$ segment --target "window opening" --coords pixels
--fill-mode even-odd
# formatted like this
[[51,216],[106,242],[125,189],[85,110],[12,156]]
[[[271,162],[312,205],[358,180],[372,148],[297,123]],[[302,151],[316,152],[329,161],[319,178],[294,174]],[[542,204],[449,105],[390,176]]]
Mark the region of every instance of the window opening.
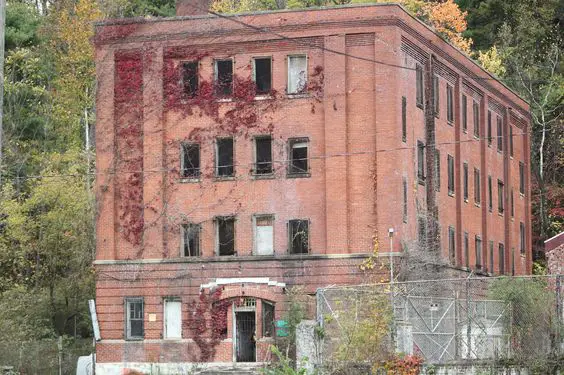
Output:
[[262,337],[273,337],[275,330],[275,309],[274,304],[270,303],[271,302],[262,301]]
[[474,193],[475,203],[479,205],[481,202],[481,187],[480,174],[480,170],[476,168],[474,168]]
[[474,131],[474,135],[475,137],[479,137],[480,133],[479,130],[479,105],[475,100],[473,103],[473,117]]
[[424,183],[425,177],[425,146],[423,142],[421,141],[417,141],[418,169],[418,177],[419,183]]
[[449,226],[448,232],[449,248],[449,257],[451,264],[455,264],[456,254],[455,255],[456,250],[455,245],[455,229],[453,226]]
[[234,233],[235,225],[235,217],[216,217],[217,235],[217,252],[219,256],[235,255],[235,231]]
[[199,224],[189,223],[182,225],[183,239],[183,256],[187,257],[196,256],[200,256],[200,235],[201,227]]
[[455,190],[454,171],[454,158],[450,155],[447,156],[448,177],[448,192],[450,195],[454,194]]
[[464,201],[466,202],[468,201],[469,189],[468,184],[469,180],[468,171],[468,165],[467,163],[463,163],[463,187]]
[[503,138],[502,119],[499,117],[497,117],[497,149],[500,153],[503,149]]
[[502,181],[500,180],[498,180],[498,211],[499,213],[503,213],[504,211],[504,185]]
[[505,255],[504,244],[500,243],[499,244],[499,271],[500,275],[506,274],[505,273]]
[[523,162],[519,162],[519,190],[520,194],[524,194],[525,192],[525,175],[524,164]]
[[468,233],[466,232],[464,232],[464,245],[465,263],[465,267],[468,269],[470,265],[469,256],[469,240]]
[[477,236],[475,236],[475,249],[476,269],[480,270],[482,266],[482,242],[481,237]]
[[525,255],[526,251],[526,247],[525,226],[523,222],[520,222],[520,251],[521,255]]
[[309,220],[289,220],[289,231],[290,239],[289,237],[290,253],[293,254],[305,254],[309,252]]
[[495,272],[494,267],[494,241],[490,241],[489,244],[489,270],[492,274]]
[[200,145],[196,143],[183,143],[181,147],[182,156],[181,159],[182,164],[181,167],[181,177],[186,178],[200,178]]
[[139,339],[144,337],[144,323],[143,316],[144,318],[143,307],[143,298],[139,297],[134,298],[126,298],[126,339]]
[[423,100],[424,102],[423,95],[424,95],[423,90],[424,89],[423,84],[423,70],[421,65],[417,64],[416,65],[416,105],[421,108],[423,108]]
[[434,112],[435,116],[439,117],[440,105],[440,96],[439,83],[440,83],[438,75],[434,75],[433,78],[433,92],[434,108]]
[[490,176],[488,176],[488,207],[490,212],[492,212],[493,208],[493,196],[492,177]]
[[221,97],[231,96],[233,91],[233,60],[229,59],[223,60],[215,60],[215,84],[216,94]]
[[447,85],[447,121],[451,124],[454,120],[453,99],[453,87],[449,85]]
[[306,55],[296,55],[292,56],[288,56],[288,94],[297,94],[304,93],[307,88],[307,59]]
[[514,153],[513,146],[513,128],[510,124],[509,129],[509,141],[510,151],[510,155],[512,158]]
[[184,62],[182,66],[183,68],[183,82],[184,94],[189,98],[193,98],[198,94],[199,84],[199,74],[198,70],[199,64],[196,60],[192,62]]
[[255,251],[257,255],[272,255],[274,252],[273,244],[274,226],[273,228],[274,221],[274,217],[269,215],[261,216],[255,216]]
[[467,117],[467,97],[468,96],[464,95],[462,97],[462,129],[465,134],[467,131],[468,120]]
[[255,137],[255,174],[270,174],[273,172],[272,153],[272,138],[268,136]]
[[216,142],[216,175],[219,177],[229,177],[234,175],[234,142],[233,138],[218,138]]
[[407,203],[408,197],[408,193],[407,180],[404,176],[403,179],[402,183],[403,193],[403,222],[407,224],[408,208],[408,201]]
[[402,141],[406,143],[407,137],[407,105],[406,98],[404,95],[402,98]]
[[270,93],[272,84],[272,66],[270,56],[265,58],[254,58],[254,74],[256,89],[257,94],[266,94]]
[[309,170],[308,167],[308,140],[305,138],[300,138],[298,139],[290,139],[289,142],[290,155],[289,168],[289,174],[293,175],[296,174],[307,174]]
[[436,177],[435,183],[435,187],[436,191],[440,191],[441,180],[440,167],[440,151],[437,149],[435,149],[435,179]]

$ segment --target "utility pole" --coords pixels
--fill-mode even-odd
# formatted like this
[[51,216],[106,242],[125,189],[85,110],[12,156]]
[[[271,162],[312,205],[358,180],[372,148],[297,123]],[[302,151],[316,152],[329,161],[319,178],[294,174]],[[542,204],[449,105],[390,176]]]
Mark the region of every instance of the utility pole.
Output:
[[4,85],[4,61],[5,39],[5,34],[6,0],[0,0],[0,187],[2,183],[3,163],[3,121]]

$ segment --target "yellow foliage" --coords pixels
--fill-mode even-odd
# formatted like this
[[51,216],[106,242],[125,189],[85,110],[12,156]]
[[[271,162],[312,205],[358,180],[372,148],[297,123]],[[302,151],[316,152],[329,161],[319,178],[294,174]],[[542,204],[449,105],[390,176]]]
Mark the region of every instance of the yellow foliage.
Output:
[[503,64],[502,58],[497,49],[495,45],[488,50],[484,52],[480,51],[478,53],[478,60],[483,68],[496,75],[501,77],[507,72]]
[[447,0],[444,2],[430,2],[425,5],[425,11],[431,24],[435,29],[438,32],[443,35],[454,45],[464,52],[470,54],[470,48],[472,44],[472,40],[468,38],[463,38],[462,33],[467,29],[467,22],[466,20],[467,12],[462,12],[456,3],[452,0]]

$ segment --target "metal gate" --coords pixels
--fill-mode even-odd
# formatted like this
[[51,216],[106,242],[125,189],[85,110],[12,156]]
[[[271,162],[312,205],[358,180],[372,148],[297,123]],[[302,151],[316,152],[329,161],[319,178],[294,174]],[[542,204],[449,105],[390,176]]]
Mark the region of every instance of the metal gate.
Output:
[[250,312],[244,311],[246,312],[236,312],[236,358],[237,362],[255,362],[256,360],[255,324],[255,311]]

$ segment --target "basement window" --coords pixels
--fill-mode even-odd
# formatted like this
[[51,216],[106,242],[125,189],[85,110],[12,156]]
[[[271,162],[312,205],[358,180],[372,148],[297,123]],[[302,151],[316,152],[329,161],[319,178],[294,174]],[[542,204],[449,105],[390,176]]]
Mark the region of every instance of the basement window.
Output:
[[275,309],[274,304],[270,303],[271,302],[262,301],[262,337],[274,337],[275,327],[274,323],[275,321]]
[[307,88],[307,55],[289,55],[288,58],[288,71],[287,94],[300,94],[305,92]]
[[226,256],[235,255],[235,219],[232,215],[227,217],[216,217],[215,221],[216,221],[217,254],[221,256]]
[[185,62],[182,64],[183,76],[183,84],[184,94],[189,98],[195,97],[198,93],[199,83],[199,79],[198,68],[199,64],[196,60],[192,62]]
[[230,138],[218,138],[216,141],[216,177],[232,177],[234,174],[234,142],[233,138],[229,137]]
[[307,175],[309,171],[308,158],[308,148],[309,138],[293,138],[289,140],[289,164],[288,175]]
[[272,138],[269,136],[260,136],[255,138],[255,165],[254,174],[261,175],[270,174],[273,172],[272,153]]
[[256,94],[266,94],[270,93],[272,86],[272,61],[270,57],[264,58],[253,58],[254,68],[253,72],[254,76],[254,80],[256,85]]
[[215,84],[216,94],[220,97],[227,97],[232,95],[233,91],[233,59],[225,59],[223,60],[215,60],[214,68],[215,72]]
[[198,179],[200,176],[200,145],[196,143],[183,143],[181,146],[181,178],[191,178]]
[[289,220],[289,254],[307,254],[309,251],[309,220]]
[[273,243],[274,227],[273,228],[274,221],[274,217],[271,215],[258,215],[254,217],[255,227],[254,235],[255,249],[255,255],[273,255],[274,253]]
[[139,297],[129,298],[129,297],[125,299],[126,317],[126,339],[134,340],[137,339],[143,339],[144,335],[144,323],[143,319],[144,315],[143,310],[144,309],[143,302],[143,298]]
[[201,225],[192,223],[182,224],[182,253],[184,257],[195,257],[200,256],[200,239]]

